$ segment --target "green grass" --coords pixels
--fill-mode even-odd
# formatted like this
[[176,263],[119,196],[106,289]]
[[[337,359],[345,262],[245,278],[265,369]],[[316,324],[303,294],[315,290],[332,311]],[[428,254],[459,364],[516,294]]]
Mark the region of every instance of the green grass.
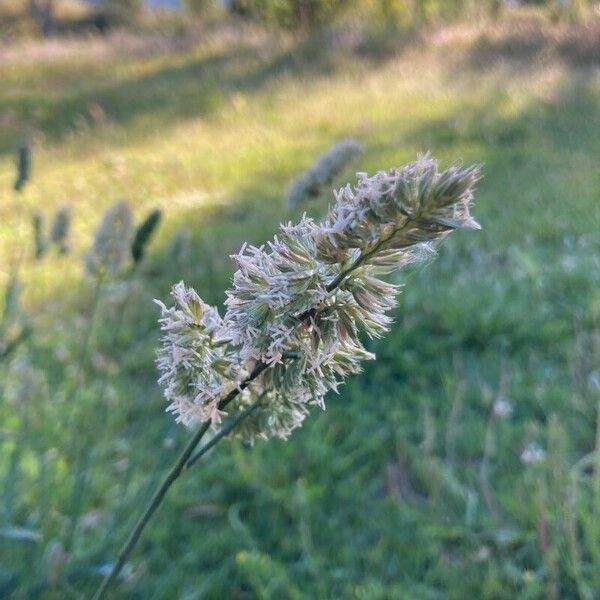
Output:
[[[452,236],[434,263],[408,273],[392,333],[369,346],[379,357],[286,442],[260,443],[250,450],[234,442],[221,445],[175,486],[145,534],[119,586],[118,598],[595,598],[600,587],[600,479],[593,463],[600,395],[600,247],[599,224],[600,84],[597,47],[588,40],[575,54],[560,36],[523,31],[519,53],[508,32],[458,27],[423,43],[401,39],[322,36],[305,41],[275,40],[257,32],[209,33],[178,48],[161,37],[148,41],[125,38],[26,45],[0,61],[0,216],[0,283],[4,286],[21,253],[22,303],[34,333],[11,358],[0,363],[0,596],[55,598],[87,596],[99,581],[98,570],[113,559],[146,498],[189,435],[165,413],[153,363],[159,333],[152,298],[166,298],[171,284],[184,278],[210,303],[221,303],[233,270],[227,257],[245,241],[260,243],[272,236],[279,222],[299,215],[285,212],[281,201],[289,180],[335,140],[354,135],[368,148],[356,170],[375,171],[412,160],[418,152],[429,150],[445,164],[458,159],[485,165],[474,212],[484,231]],[[93,325],[89,355],[76,382],[95,284],[83,277],[81,260],[103,211],[117,196],[131,199],[138,221],[153,207],[162,207],[166,217],[139,274],[103,286]],[[30,217],[36,207],[47,215],[66,201],[74,207],[72,255],[33,259]],[[20,195],[12,194],[14,147],[27,130],[33,142],[33,177]],[[181,223],[191,228],[191,241],[183,256],[173,257],[171,241]],[[544,462],[527,466],[519,458],[531,441],[547,450]],[[507,397],[515,408],[508,419],[491,418],[493,401]],[[318,216],[329,201],[323,198],[303,208]]]

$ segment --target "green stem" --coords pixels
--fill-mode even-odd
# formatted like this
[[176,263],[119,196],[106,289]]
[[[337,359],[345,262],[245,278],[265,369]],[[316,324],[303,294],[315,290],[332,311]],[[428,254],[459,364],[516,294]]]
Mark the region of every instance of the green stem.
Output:
[[[80,449],[76,453],[78,457],[76,465],[73,490],[72,490],[70,506],[70,522],[67,536],[66,538],[67,542],[66,547],[70,547],[75,539],[75,535],[82,508],[87,485],[86,474],[93,449],[93,440],[84,438],[79,440]],[[117,342],[131,294],[127,293],[119,308],[116,322],[111,336],[110,347],[114,348]],[[99,417],[101,423],[106,417],[106,409],[104,399],[108,384],[108,379],[106,371],[102,377],[100,390],[95,404],[99,407]]]
[[[398,228],[394,229],[392,233],[387,237],[380,240],[368,251],[362,254],[346,269],[340,272],[330,284],[326,288],[327,293],[331,293],[341,285],[345,278],[369,260],[373,255],[379,251],[399,233],[408,227],[412,220],[410,218],[405,224]],[[301,322],[311,318],[316,314],[316,306],[295,317],[297,321]]]
[[100,600],[105,597],[107,591],[122,569],[129,555],[135,546],[146,525],[161,503],[168,490],[181,473],[194,450],[208,429],[210,424],[206,422],[199,429],[188,443],[170,470],[160,486],[155,492],[119,553],[117,560],[110,572],[105,578],[93,598],[95,600]]
[[326,288],[327,292],[331,292],[340,286],[344,279],[363,264],[376,252],[380,250],[383,245],[392,239],[399,230],[395,230],[389,237],[379,241],[371,250],[365,253],[361,254],[349,268],[339,273],[338,275]]
[[7,359],[18,347],[22,342],[26,341],[31,334],[31,329],[28,327],[24,327],[17,336],[7,343],[4,347],[0,348],[0,360]]
[[81,352],[81,357],[77,365],[77,369],[73,380],[73,384],[70,388],[66,397],[66,402],[67,406],[72,402],[78,389],[81,373],[87,362],[90,350],[93,331],[100,301],[102,285],[104,281],[104,276],[100,275],[96,280],[92,302],[90,319],[83,342]]
[[[72,405],[76,399],[81,375],[86,366],[91,348],[92,336],[100,303],[102,287],[104,280],[104,275],[97,276],[93,297],[90,318],[85,336],[82,344],[81,355],[73,381],[65,396],[65,405],[72,413],[70,428],[72,430],[76,428],[77,412],[77,408]],[[78,510],[77,506],[77,497],[81,484],[81,480],[85,465],[82,465],[83,459],[77,450],[78,440],[74,435],[69,448],[68,457],[75,457],[75,473],[74,478],[75,482],[71,498],[71,509],[70,513],[73,514]],[[71,518],[65,539],[64,547],[66,551],[69,551],[73,542],[75,531],[76,519]]]
[[[122,569],[129,555],[134,548],[140,536],[150,519],[161,503],[168,490],[182,472],[191,466],[199,457],[192,457],[193,452],[209,428],[211,422],[205,422],[195,434],[186,446],[173,465],[165,478],[148,503],[143,513],[120,551],[116,562],[111,571],[105,578],[95,595],[93,600],[100,600],[105,597],[107,591]],[[231,391],[219,404],[219,409],[225,408],[244,389],[262,373],[268,366],[264,363],[259,363],[246,379],[242,381],[239,387]],[[192,462],[188,466],[188,461],[192,458]]]
[[23,451],[26,447],[26,433],[29,429],[29,424],[28,403],[19,403],[19,429],[16,433],[15,444],[10,455],[8,468],[4,480],[4,489],[2,503],[4,505],[3,518],[9,523],[12,519],[14,510],[15,510],[14,500],[18,496],[19,480],[21,476],[21,459]]
[[262,396],[243,411],[233,418],[206,444],[195,453],[191,457],[185,464],[184,471],[192,467],[196,462],[200,458],[205,454],[223,438],[227,436],[234,429],[245,419],[260,406]]
[[365,263],[375,254],[381,250],[400,233],[408,228],[419,215],[411,215],[402,226],[395,228],[389,236],[380,240],[368,251],[361,254],[349,268],[341,272],[326,288],[327,292],[331,292],[339,286],[347,276]]

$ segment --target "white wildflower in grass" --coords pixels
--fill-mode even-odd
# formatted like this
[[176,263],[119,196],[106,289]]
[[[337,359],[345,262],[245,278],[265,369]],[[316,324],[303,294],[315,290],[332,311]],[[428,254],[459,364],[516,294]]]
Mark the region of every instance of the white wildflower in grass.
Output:
[[69,206],[61,206],[56,212],[53,219],[50,231],[50,242],[58,247],[59,252],[62,254],[67,254],[69,250],[69,231],[71,220],[71,211]]
[[131,242],[133,234],[132,229],[133,218],[129,203],[123,199],[114,203],[105,213],[95,235],[93,244],[85,258],[85,266],[87,274],[98,276],[102,274],[116,274],[123,268],[129,258]]
[[[348,375],[360,372],[362,361],[375,358],[363,345],[360,336],[381,337],[391,324],[390,311],[395,307],[398,288],[381,278],[430,252],[434,244],[456,229],[479,227],[469,214],[473,187],[479,176],[479,169],[454,167],[440,172],[436,162],[426,155],[410,165],[374,175],[359,174],[356,187],[346,186],[336,193],[336,203],[321,223],[305,217],[296,225],[282,225],[279,234],[264,247],[244,246],[233,259],[237,269],[225,302],[227,310],[223,320],[181,283],[174,287],[175,308],[163,308],[162,326],[165,334],[159,356],[160,379],[173,412],[186,424],[194,417],[218,424],[223,414],[218,399],[236,387],[258,364],[264,369],[236,398],[227,411],[234,414],[261,397],[261,406],[237,430],[245,439],[285,437],[304,420],[311,406],[324,407],[324,396],[330,389],[335,391]],[[202,320],[210,314],[210,333]],[[227,369],[216,370],[224,356]],[[191,298],[196,309],[185,308]]]
[[526,465],[531,465],[539,463],[545,459],[546,454],[544,449],[537,443],[533,442],[533,443],[528,444],[526,448],[522,451],[521,456],[521,462]]
[[[363,347],[360,336],[381,337],[392,321],[387,313],[395,307],[398,288],[381,278],[428,253],[436,243],[455,229],[479,227],[469,214],[474,185],[479,177],[478,167],[455,167],[439,172],[437,162],[426,156],[405,167],[375,174],[372,178],[360,173],[357,186],[342,188],[336,195],[336,203],[322,223],[304,217],[298,225],[283,225],[279,234],[264,247],[246,246],[233,258],[238,269],[227,293],[225,317],[203,302],[194,290],[180,282],[171,290],[175,304],[169,308],[160,302],[162,337],[158,358],[161,384],[176,420],[187,424],[202,421],[147,504],[93,599],[101,600],[124,567],[143,530],[176,479],[231,432],[252,443],[256,438],[287,437],[305,418],[313,405],[323,407],[326,391],[337,389],[347,375],[360,371],[362,361],[375,357]],[[230,417],[208,443],[196,449],[209,428],[217,426],[227,413]]]
[[507,399],[503,397],[499,397],[493,404],[493,414],[495,418],[502,419],[508,419],[511,415],[513,411],[513,406],[511,402]]
[[363,153],[363,146],[356,139],[348,138],[335,144],[326,152],[318,157],[312,165],[292,182],[286,195],[285,202],[288,207],[295,207],[310,197],[318,195],[324,187],[331,184],[336,176],[353,161]]

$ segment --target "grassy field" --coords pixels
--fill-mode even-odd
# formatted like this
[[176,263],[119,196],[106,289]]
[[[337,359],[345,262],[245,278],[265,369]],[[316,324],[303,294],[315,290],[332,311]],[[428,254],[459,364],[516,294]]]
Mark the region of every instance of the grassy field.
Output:
[[[368,345],[379,357],[286,442],[258,443],[251,451],[237,443],[224,443],[173,488],[120,580],[116,598],[369,598],[599,598],[600,591],[600,380],[600,52],[598,28],[458,26],[416,38],[349,31],[296,40],[228,28],[178,39],[159,36],[19,42],[0,51],[0,285],[5,288],[17,267],[21,288],[20,307],[34,333],[0,366],[0,598],[87,598],[114,556],[149,494],[189,434],[166,414],[153,363],[159,333],[154,298],[166,299],[171,285],[182,278],[211,303],[221,303],[233,270],[228,258],[245,240],[259,244],[271,237],[280,221],[325,211],[329,195],[290,212],[281,204],[288,182],[334,141],[353,135],[367,147],[355,170],[371,172],[400,164],[429,149],[444,165],[457,160],[484,164],[475,213],[483,231],[452,236],[433,263],[408,272],[393,331],[385,340]],[[155,206],[164,210],[164,221],[141,270],[99,287],[82,273],[82,259],[103,211],[120,196],[131,200],[138,220]],[[65,202],[73,207],[72,253],[34,259],[31,215],[38,208],[48,217]],[[27,135],[33,149],[32,179],[20,194],[13,193],[14,147]],[[350,168],[337,183],[354,179]]]

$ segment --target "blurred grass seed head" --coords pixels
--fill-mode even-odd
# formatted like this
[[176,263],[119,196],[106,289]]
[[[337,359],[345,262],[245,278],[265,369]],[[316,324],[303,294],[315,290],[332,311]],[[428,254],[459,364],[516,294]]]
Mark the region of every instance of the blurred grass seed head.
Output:
[[118,200],[106,211],[96,231],[92,247],[85,256],[85,270],[88,275],[97,276],[105,274],[115,274],[123,269],[130,255],[133,219],[130,204],[125,200]]
[[59,252],[66,255],[69,251],[69,233],[71,221],[71,211],[70,207],[65,205],[59,208],[55,213],[51,227],[50,234],[50,242],[58,247]]
[[309,198],[316,196],[322,191],[325,186],[332,184],[335,177],[347,166],[364,152],[364,148],[361,143],[352,138],[347,138],[333,145],[329,150],[318,157],[312,165],[292,182],[285,198],[286,206],[293,208]]
[[149,213],[149,214],[139,226],[135,233],[131,247],[131,252],[133,260],[136,265],[143,259],[147,245],[158,227],[162,218],[162,213],[160,209],[155,209]]

